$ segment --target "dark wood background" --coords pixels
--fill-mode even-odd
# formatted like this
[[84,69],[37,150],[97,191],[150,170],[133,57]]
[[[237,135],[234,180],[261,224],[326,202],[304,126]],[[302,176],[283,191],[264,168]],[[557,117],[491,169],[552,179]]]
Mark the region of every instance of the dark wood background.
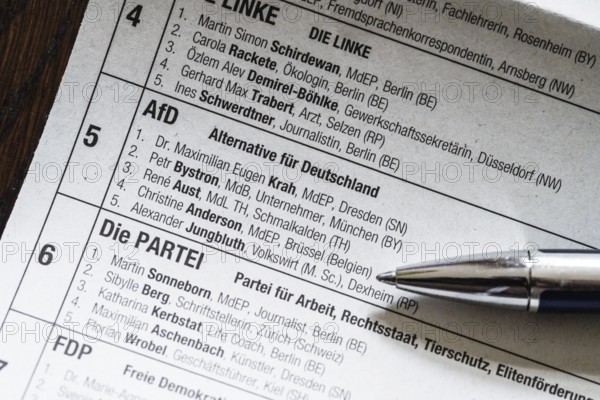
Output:
[[87,0],[0,0],[0,235],[3,231],[28,169],[51,108],[87,5]]

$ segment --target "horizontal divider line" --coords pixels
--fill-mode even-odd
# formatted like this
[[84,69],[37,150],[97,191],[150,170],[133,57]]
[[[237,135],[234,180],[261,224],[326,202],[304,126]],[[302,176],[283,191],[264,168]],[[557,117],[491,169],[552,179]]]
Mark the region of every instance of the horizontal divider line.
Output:
[[[91,205],[101,210],[166,233],[183,239],[212,249],[267,269],[304,282],[309,284],[363,303],[400,316],[451,334],[511,355],[516,357],[583,380],[600,386],[600,381],[595,381],[568,371],[500,347],[442,327],[412,316],[351,295],[295,275],[268,265],[255,261],[216,247],[209,244],[198,241],[168,230],[117,212],[85,202],[85,204]],[[58,193],[75,201],[81,201],[69,195]]]
[[207,379],[242,391],[258,397],[270,400],[276,400],[263,395],[252,392],[248,390],[214,378],[202,374],[168,362],[145,354],[132,349],[109,341],[85,334],[74,329],[55,323],[50,322],[43,319],[21,311],[11,308],[10,310],[14,312],[50,325],[76,333],[93,341],[99,342],[143,357],[160,363]]
[[[473,207],[478,209],[512,221],[569,241],[579,245],[593,249],[597,249],[596,247],[555,232],[493,210],[442,192],[408,180],[357,162],[302,142],[268,130],[210,109],[189,102],[147,87],[146,90],[202,110],[250,127],[303,146],[361,167],[422,189]],[[102,74],[118,80],[138,86],[137,84],[107,73]]]

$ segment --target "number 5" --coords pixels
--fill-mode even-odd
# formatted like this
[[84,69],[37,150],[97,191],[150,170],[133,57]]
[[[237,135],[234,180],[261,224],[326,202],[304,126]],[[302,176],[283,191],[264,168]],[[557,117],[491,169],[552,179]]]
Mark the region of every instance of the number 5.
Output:
[[98,134],[100,133],[101,129],[100,127],[91,124],[88,129],[88,130],[85,135],[85,137],[83,141],[86,146],[90,147],[94,147],[97,143],[99,138]]

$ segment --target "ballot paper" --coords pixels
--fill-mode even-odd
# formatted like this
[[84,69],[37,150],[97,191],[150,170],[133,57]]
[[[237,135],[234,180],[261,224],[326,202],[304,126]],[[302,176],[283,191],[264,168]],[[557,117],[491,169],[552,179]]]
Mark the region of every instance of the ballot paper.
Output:
[[1,243],[0,289],[0,398],[5,399],[289,399],[600,399],[600,322],[597,317],[544,315],[485,308],[422,297],[379,283],[375,275],[405,264],[458,259],[470,255],[545,248],[593,248],[599,244],[600,50],[597,30],[530,4],[511,1],[363,0],[138,0],[134,1],[91,0],[51,114]]

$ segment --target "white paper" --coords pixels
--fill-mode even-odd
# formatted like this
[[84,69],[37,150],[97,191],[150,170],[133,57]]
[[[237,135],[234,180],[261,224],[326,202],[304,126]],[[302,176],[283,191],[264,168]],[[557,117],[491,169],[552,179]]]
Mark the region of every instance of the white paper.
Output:
[[375,276],[402,264],[448,259],[462,255],[537,248],[593,248],[598,244],[599,136],[598,32],[527,4],[513,2],[357,1],[141,1],[131,3],[100,1],[90,2],[54,107],[19,198],[2,239],[0,377],[2,399],[347,399],[462,398],[595,399],[600,391],[598,336],[600,325],[594,316],[539,315],[444,302],[396,290],[376,281]]

